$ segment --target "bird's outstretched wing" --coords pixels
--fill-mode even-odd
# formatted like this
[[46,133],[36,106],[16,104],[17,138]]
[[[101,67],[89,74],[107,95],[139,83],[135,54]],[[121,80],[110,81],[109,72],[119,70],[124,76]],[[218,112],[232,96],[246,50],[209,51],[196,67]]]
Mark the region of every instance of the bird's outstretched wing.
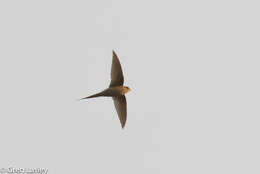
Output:
[[123,85],[124,81],[124,78],[120,62],[115,52],[113,50],[113,57],[111,71],[111,81],[109,87],[118,86],[119,86]]
[[126,99],[124,95],[121,96],[113,97],[114,104],[119,118],[122,128],[124,128],[126,122],[127,116],[127,104]]

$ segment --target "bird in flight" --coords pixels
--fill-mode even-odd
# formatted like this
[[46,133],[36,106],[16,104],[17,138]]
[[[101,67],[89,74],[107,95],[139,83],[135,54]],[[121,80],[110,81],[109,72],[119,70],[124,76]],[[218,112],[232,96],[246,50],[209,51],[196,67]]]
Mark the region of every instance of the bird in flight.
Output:
[[124,128],[126,122],[127,116],[127,104],[125,94],[130,91],[130,88],[126,86],[122,85],[124,84],[124,78],[120,62],[115,52],[113,51],[112,65],[111,70],[111,79],[110,84],[108,88],[96,94],[83,98],[81,99],[85,99],[99,97],[105,96],[106,97],[112,97],[121,125],[122,128]]

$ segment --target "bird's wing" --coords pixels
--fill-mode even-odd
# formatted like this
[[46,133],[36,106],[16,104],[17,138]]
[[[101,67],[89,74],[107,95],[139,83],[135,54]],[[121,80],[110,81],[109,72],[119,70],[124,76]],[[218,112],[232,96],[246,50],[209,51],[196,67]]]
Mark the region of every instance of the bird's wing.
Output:
[[127,116],[127,104],[125,96],[124,95],[122,96],[113,97],[114,104],[119,118],[122,128],[124,128],[126,122]]
[[113,57],[111,71],[111,81],[109,87],[118,86],[119,86],[123,85],[124,81],[124,78],[120,62],[115,52],[113,50]]

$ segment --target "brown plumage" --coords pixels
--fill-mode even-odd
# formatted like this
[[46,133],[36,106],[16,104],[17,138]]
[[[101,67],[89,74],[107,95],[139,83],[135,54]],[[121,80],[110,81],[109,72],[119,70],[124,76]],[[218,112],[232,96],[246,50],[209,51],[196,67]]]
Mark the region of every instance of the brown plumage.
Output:
[[126,86],[123,86],[124,82],[124,78],[120,62],[115,52],[113,50],[113,57],[111,71],[111,80],[110,84],[108,88],[96,94],[83,98],[81,99],[85,99],[99,97],[103,96],[104,97],[112,97],[122,128],[124,128],[126,122],[127,116],[127,104],[125,96],[126,93],[130,91],[130,88]]

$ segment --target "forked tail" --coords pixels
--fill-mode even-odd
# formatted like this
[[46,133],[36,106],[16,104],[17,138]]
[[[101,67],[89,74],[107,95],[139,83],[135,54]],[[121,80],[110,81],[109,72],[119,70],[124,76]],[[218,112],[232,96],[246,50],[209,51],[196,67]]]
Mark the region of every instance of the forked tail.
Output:
[[99,93],[86,97],[85,97],[79,100],[81,100],[91,98],[93,98],[103,96],[108,96],[106,91],[106,90]]

